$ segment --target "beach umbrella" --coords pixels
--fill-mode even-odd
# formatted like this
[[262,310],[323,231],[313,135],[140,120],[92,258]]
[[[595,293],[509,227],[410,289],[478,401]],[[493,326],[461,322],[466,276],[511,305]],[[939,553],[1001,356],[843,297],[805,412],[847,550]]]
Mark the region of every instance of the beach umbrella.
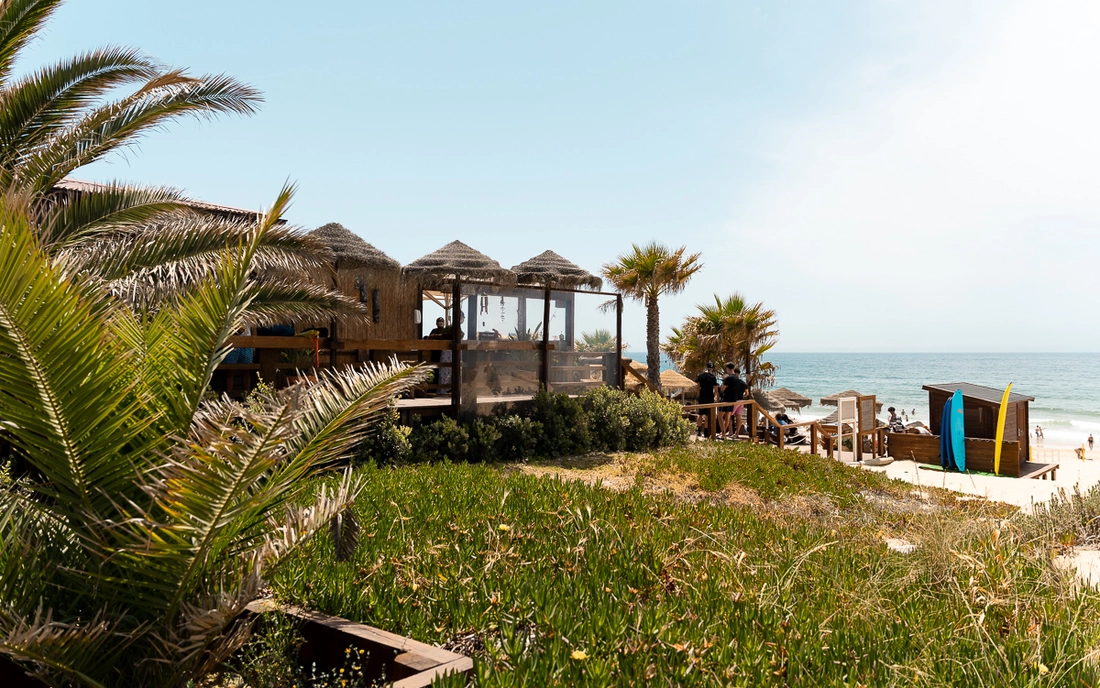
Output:
[[678,372],[673,370],[665,370],[660,374],[661,385],[662,389],[669,393],[680,393],[697,392],[697,387],[696,383]]
[[770,394],[783,401],[784,405],[788,408],[801,409],[801,408],[811,406],[813,402],[812,399],[787,388],[782,387],[770,391]]
[[483,280],[499,284],[514,284],[517,280],[516,273],[501,267],[499,263],[460,241],[454,241],[422,257],[405,266],[402,272],[407,276],[419,280],[423,286],[431,288],[452,282],[456,279]]
[[596,291],[602,287],[602,279],[586,271],[553,251],[548,250],[511,268],[517,274],[519,283],[529,285],[535,284],[566,288],[585,287]]
[[771,392],[760,390],[754,390],[752,393],[753,400],[763,409],[768,412],[774,414],[785,410],[786,408],[784,401],[777,397]]

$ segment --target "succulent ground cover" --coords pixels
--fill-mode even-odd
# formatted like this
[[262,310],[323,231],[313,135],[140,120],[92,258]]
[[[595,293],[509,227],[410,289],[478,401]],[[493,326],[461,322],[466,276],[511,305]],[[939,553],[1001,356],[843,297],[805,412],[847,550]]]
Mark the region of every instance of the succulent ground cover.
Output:
[[[278,597],[475,655],[475,685],[838,685],[1096,685],[1100,676],[1091,654],[1100,639],[1100,599],[1051,565],[1051,547],[1006,506],[956,500],[947,491],[923,490],[817,457],[739,444],[698,445],[651,454],[599,456],[532,467],[448,464],[358,469],[367,486],[353,506],[365,533],[352,561],[336,562],[327,540],[314,540],[271,581]],[[884,537],[903,537],[918,546],[911,555],[888,552]]]

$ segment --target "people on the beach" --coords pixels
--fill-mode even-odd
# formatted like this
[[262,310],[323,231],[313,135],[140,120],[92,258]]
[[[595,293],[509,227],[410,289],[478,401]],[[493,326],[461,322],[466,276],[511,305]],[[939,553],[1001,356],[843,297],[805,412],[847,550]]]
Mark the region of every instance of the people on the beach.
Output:
[[888,425],[892,432],[905,432],[905,426],[901,419],[897,414],[895,407],[888,407],[889,416]]
[[1043,439],[1044,437],[1042,427],[1036,424],[1035,431],[1035,437],[1037,444],[1042,444]]
[[747,384],[739,377],[740,370],[734,363],[727,363],[725,367],[727,373],[722,383],[722,401],[730,405],[721,407],[719,417],[721,430],[724,436],[731,439],[735,438],[740,429],[741,423],[742,405],[734,402],[739,402],[744,398],[744,394],[747,389]]
[[[715,402],[715,390],[718,386],[718,380],[715,374],[715,367],[713,362],[708,362],[704,371],[698,375],[695,381],[699,386],[699,404],[711,404]],[[709,410],[704,410],[704,412],[699,414],[697,423],[699,435],[703,435],[708,430]]]
[[1093,450],[1094,446],[1094,439],[1092,434],[1090,433],[1087,440],[1088,444],[1088,448],[1090,451]]

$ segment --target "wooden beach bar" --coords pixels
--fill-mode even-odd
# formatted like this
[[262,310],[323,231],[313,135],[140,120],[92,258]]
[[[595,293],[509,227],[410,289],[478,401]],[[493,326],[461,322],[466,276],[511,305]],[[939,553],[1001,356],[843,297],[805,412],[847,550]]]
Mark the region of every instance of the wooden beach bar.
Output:
[[[940,465],[940,438],[943,408],[956,390],[962,391],[964,412],[966,464],[968,470],[993,473],[997,424],[1003,390],[963,382],[925,385],[921,388],[929,393],[930,426],[931,434],[889,433],[888,438],[889,453],[896,459],[913,460],[919,463]],[[1029,405],[1035,398],[1012,392],[1009,397],[1005,429],[1001,451],[1000,474],[1012,477],[1054,479],[1059,465],[1030,462]]]
[[[458,240],[403,266],[335,222],[311,233],[330,248],[334,256],[333,272],[317,279],[360,302],[368,316],[343,322],[295,322],[232,338],[231,344],[247,354],[218,367],[214,389],[235,396],[244,395],[261,379],[283,387],[317,368],[339,368],[395,360],[432,369],[433,378],[396,403],[403,416],[448,414],[460,419],[491,412],[497,405],[528,402],[540,388],[574,395],[601,385],[622,388],[622,296],[599,291],[603,281],[550,250],[508,269]],[[591,351],[577,345],[578,319],[586,327],[597,326],[615,334],[608,351]]]

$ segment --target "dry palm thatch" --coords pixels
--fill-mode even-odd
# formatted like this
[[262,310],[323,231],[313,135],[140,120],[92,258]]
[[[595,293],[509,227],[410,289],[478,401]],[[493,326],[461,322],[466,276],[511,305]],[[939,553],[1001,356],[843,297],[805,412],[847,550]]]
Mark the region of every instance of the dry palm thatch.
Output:
[[812,405],[813,401],[812,399],[787,388],[782,387],[769,391],[773,396],[782,401],[787,408],[801,409]]
[[403,272],[406,276],[420,280],[422,286],[431,288],[438,287],[457,279],[482,280],[502,284],[514,284],[517,278],[514,272],[501,267],[499,263],[465,244],[456,240],[416,260],[404,267]]
[[551,250],[548,250],[513,267],[512,271],[516,273],[521,284],[534,284],[570,288],[584,287],[594,290],[599,290],[603,283],[602,279],[588,272]]
[[[662,389],[667,392],[690,392],[697,389],[696,383],[678,372],[671,370],[664,370],[660,376]],[[645,373],[644,365],[640,372]]]
[[336,269],[362,267],[374,269],[397,270],[401,268],[399,263],[340,224],[335,222],[326,224],[312,231],[309,235],[330,248],[334,255]]
[[[832,406],[838,406],[838,399],[843,398],[865,396],[856,390],[848,390],[847,391],[839,392],[835,394],[820,398],[821,405]],[[876,401],[876,412],[880,412],[884,403]]]
[[787,404],[772,392],[761,390],[753,390],[752,395],[753,400],[764,410],[770,413],[777,413],[783,411],[787,408]]

